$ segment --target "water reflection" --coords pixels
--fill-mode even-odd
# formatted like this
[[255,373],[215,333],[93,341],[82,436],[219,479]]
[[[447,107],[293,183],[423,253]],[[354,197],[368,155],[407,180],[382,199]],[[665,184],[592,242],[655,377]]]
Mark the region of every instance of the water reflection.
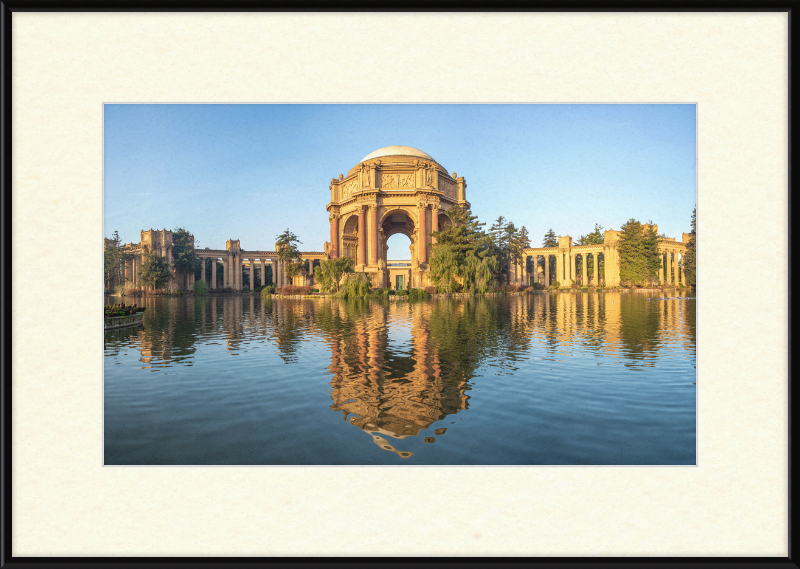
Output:
[[257,297],[159,298],[136,299],[146,309],[143,327],[105,333],[105,355],[121,366],[120,353],[131,346],[138,352],[140,367],[148,372],[163,372],[169,368],[190,367],[204,357],[232,358],[226,368],[254,381],[264,377],[275,383],[296,375],[324,350],[325,366],[283,392],[301,410],[312,402],[319,408],[318,393],[328,389],[330,410],[341,415],[342,421],[364,433],[379,448],[407,460],[423,442],[439,447],[459,425],[454,416],[469,411],[471,397],[495,398],[499,387],[511,383],[515,389],[531,391],[541,377],[560,363],[582,361],[580,371],[591,377],[590,365],[615,366],[636,371],[660,366],[671,359],[695,360],[695,300],[677,299],[658,301],[656,294],[628,292],[550,293],[513,296],[434,300],[414,303],[365,300],[263,300]]
[[439,344],[432,338],[431,322],[433,315],[428,303],[378,303],[365,300],[358,300],[341,303],[328,303],[319,307],[315,320],[324,333],[331,352],[331,409],[342,413],[343,420],[371,434],[373,442],[381,448],[395,453],[402,458],[409,458],[414,453],[396,449],[385,437],[401,440],[418,435],[434,423],[468,408],[468,381],[463,373],[445,376]]

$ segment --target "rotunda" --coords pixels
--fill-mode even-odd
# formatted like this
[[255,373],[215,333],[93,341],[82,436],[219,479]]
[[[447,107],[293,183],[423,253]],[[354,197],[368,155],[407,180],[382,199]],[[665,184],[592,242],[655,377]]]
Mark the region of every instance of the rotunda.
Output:
[[[429,286],[428,263],[433,242],[430,233],[438,231],[450,223],[448,211],[456,205],[471,207],[465,196],[466,183],[464,178],[449,172],[429,154],[410,146],[386,146],[367,155],[347,173],[331,180],[330,188],[331,198],[328,207],[330,226],[330,243],[326,243],[326,251],[332,258],[347,256],[352,257],[356,272],[369,273],[374,288],[400,288]],[[398,232],[410,238],[411,262],[404,265],[389,266],[387,262],[387,240]]]

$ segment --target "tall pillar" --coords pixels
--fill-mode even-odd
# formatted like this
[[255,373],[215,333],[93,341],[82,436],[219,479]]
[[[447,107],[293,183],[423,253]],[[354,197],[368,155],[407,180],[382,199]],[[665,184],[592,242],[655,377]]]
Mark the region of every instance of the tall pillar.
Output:
[[362,206],[358,212],[358,238],[357,261],[357,265],[365,265],[367,256],[367,238],[366,215]]
[[665,261],[663,252],[662,251],[659,255],[660,263],[659,262],[658,277],[658,282],[659,284],[663,284],[665,280],[664,271],[664,263]]
[[369,261],[370,266],[374,266],[377,265],[378,259],[378,238],[377,215],[377,204],[369,204],[368,223]]
[[681,251],[680,266],[680,274],[681,284],[686,287],[685,265],[685,250]]
[[556,256],[556,275],[555,280],[558,282],[563,284],[564,278],[564,255],[563,251],[559,250]]
[[565,280],[571,285],[575,280],[575,255],[573,255],[571,251],[567,255],[567,259],[569,262],[569,268],[566,272],[565,276]]
[[582,256],[582,286],[588,286],[587,273],[587,254],[583,253]]
[[230,255],[226,255],[223,259],[223,287],[229,287],[230,271],[229,265]]
[[418,206],[418,217],[419,221],[417,251],[418,249],[418,261],[420,264],[427,263],[427,207],[421,203]]
[[598,285],[599,263],[599,258],[598,253],[592,253],[593,261],[593,285],[596,286]]
[[545,282],[545,286],[548,287],[550,286],[550,278],[549,271],[550,273],[549,265],[550,265],[549,261],[550,255],[546,254],[542,257],[544,257],[544,266]]
[[201,279],[207,286],[206,275],[206,258],[201,258]]
[[672,260],[671,251],[667,250],[667,277],[666,281],[668,285],[672,285]]
[[211,279],[212,283],[210,287],[210,288],[215,289],[217,288],[217,277],[216,273],[217,267],[217,258],[213,258],[212,260],[211,258],[212,263],[211,272]]
[[255,260],[252,258],[250,258],[250,289],[251,291],[255,289],[255,275],[254,268]]
[[[431,212],[431,232],[439,232],[439,212],[438,208],[432,207]],[[436,243],[436,239],[432,236],[431,241],[432,245]]]
[[339,215],[334,213],[329,216],[330,225],[330,259],[338,258],[339,254]]

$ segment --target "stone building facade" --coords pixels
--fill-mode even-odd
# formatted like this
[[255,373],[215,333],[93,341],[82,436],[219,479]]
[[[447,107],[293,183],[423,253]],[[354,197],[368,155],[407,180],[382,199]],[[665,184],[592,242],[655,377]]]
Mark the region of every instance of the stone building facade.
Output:
[[465,196],[466,180],[455,173],[451,174],[428,154],[417,149],[405,146],[390,146],[373,151],[347,172],[330,181],[330,201],[327,208],[330,224],[330,242],[326,248],[332,258],[347,256],[352,258],[356,271],[368,274],[374,288],[396,287],[398,271],[392,271],[387,262],[388,248],[387,241],[391,236],[399,233],[407,236],[411,242],[411,266],[407,270],[411,287],[428,286],[428,261],[434,241],[429,234],[440,230],[450,223],[447,211],[456,204],[471,207]]

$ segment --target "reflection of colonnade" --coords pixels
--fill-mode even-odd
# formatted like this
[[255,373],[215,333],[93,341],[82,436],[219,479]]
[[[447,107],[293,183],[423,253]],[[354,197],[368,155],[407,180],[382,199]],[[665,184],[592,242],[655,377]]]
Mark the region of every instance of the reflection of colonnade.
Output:
[[[570,236],[558,237],[557,247],[525,248],[524,254],[532,259],[533,274],[528,275],[525,270],[527,263],[522,264],[514,282],[518,284],[528,284],[528,276],[531,283],[538,283],[547,286],[557,281],[562,285],[578,284],[595,286],[601,282],[608,286],[619,286],[620,282],[619,264],[620,260],[617,248],[621,231],[605,230],[603,244],[574,245]],[[668,238],[659,238],[657,249],[662,257],[662,265],[658,275],[658,283],[675,286],[686,282],[683,259],[691,234],[683,233],[681,242]],[[555,271],[551,272],[550,267],[553,256],[555,260]],[[590,256],[592,260],[592,270],[588,270]],[[649,229],[649,225],[644,225],[645,229]],[[539,261],[540,256],[544,262]]]
[[[255,270],[259,269],[263,285],[265,272],[268,265],[272,267],[272,281],[276,286],[281,287],[292,283],[286,272],[286,263],[280,259],[277,251],[242,251],[239,240],[227,240],[225,250],[194,249],[194,252],[201,262],[201,278],[210,289],[218,288],[217,261],[223,264],[222,286],[239,291],[243,289],[243,271],[249,271],[251,290],[255,282]],[[126,244],[123,250],[125,258],[122,263],[122,279],[136,287],[141,287],[140,269],[148,252],[153,251],[164,259],[172,276],[171,282],[167,287],[182,290],[192,290],[195,280],[195,273],[180,271],[173,265],[173,251],[172,232],[168,230],[152,231],[141,231],[141,241],[137,244]],[[306,284],[313,282],[313,261],[329,258],[324,252],[302,252],[299,260],[309,260],[309,270],[300,272],[295,281],[299,278]],[[113,289],[117,283],[113,279],[106,282],[106,288]],[[211,277],[208,283],[206,266],[211,261]],[[189,235],[189,246],[194,247],[194,237]]]
[[[655,359],[656,353],[664,343],[678,344],[688,351],[692,346],[694,339],[694,311],[686,308],[685,300],[649,300],[635,292],[616,292],[606,291],[569,294],[538,294],[509,297],[510,331],[528,338],[535,338],[549,346],[553,353],[559,354],[569,350],[572,344],[591,348],[607,356],[616,356],[627,362]],[[646,303],[644,310],[640,303]]]

